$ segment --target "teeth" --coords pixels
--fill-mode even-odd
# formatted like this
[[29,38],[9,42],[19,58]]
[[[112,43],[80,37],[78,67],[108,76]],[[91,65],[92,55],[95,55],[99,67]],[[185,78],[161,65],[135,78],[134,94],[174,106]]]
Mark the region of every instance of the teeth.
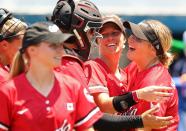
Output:
[[112,43],[111,43],[107,45],[108,47],[112,46],[116,46],[116,44]]
[[61,60],[61,57],[54,57],[55,59],[60,60]]

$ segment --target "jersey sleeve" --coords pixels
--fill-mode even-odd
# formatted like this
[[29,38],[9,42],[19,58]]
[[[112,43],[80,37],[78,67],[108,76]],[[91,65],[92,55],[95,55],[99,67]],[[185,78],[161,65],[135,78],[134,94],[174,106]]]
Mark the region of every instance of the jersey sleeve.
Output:
[[173,124],[166,128],[166,130],[177,130],[179,121],[179,118],[178,111],[179,113],[178,108],[178,94],[176,88],[174,91],[173,89],[173,94],[174,94],[170,100],[170,102],[169,100],[167,106],[168,104],[167,109],[165,116],[173,116],[174,117],[174,121],[175,121]]
[[9,130],[10,125],[11,113],[12,110],[11,105],[9,92],[5,89],[7,87],[1,86],[0,89],[0,106],[1,104],[0,113],[0,131],[5,131]]
[[75,123],[74,127],[75,127],[77,131],[82,131],[80,130],[86,129],[90,127],[101,117],[102,117],[103,114],[102,113],[99,109],[94,102],[93,98],[88,92],[86,88],[81,87],[78,92],[78,96],[76,106],[76,116]]
[[107,83],[106,78],[107,80],[106,76],[106,72],[99,64],[94,61],[87,61],[89,62],[85,62],[84,67],[85,67],[84,72],[87,78],[88,84],[88,89],[91,94],[96,93],[108,93]]

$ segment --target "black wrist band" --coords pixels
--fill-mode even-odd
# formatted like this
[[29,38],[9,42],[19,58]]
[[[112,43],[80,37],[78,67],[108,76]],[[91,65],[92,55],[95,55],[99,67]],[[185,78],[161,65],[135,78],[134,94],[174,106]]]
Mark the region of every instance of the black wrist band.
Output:
[[121,112],[122,112],[132,106],[136,104],[135,100],[133,98],[132,92],[128,92],[128,93],[118,96],[114,97],[112,102],[114,107],[116,111]]

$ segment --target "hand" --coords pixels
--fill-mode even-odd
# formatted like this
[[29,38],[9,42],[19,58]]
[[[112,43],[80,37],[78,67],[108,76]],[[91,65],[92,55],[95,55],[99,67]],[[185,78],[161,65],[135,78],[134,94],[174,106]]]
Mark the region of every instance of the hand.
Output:
[[167,127],[169,125],[174,123],[173,117],[172,116],[162,117],[156,116],[152,114],[157,111],[158,111],[159,108],[157,106],[155,107],[151,108],[153,109],[148,110],[141,115],[144,127],[145,128],[155,129],[159,129]]
[[149,86],[141,89],[136,90],[136,92],[138,99],[144,100],[150,102],[162,102],[166,100],[171,96],[174,94],[172,93],[167,92],[174,89],[170,87],[160,86]]

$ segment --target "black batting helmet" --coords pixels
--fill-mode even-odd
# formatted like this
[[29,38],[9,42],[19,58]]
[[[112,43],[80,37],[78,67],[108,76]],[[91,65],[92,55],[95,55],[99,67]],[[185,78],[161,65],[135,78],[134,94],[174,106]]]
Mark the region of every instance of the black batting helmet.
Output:
[[102,25],[102,20],[101,15],[97,7],[93,3],[88,0],[81,0],[77,1],[69,0],[59,0],[57,3],[56,7],[54,9],[53,14],[51,18],[52,21],[62,29],[62,31],[66,31],[69,32],[74,33],[79,41],[77,44],[78,46],[78,51],[76,50],[77,53],[81,56],[83,60],[87,60],[87,59],[89,55],[91,44],[92,42],[88,39],[87,32],[91,29],[95,29],[93,30],[99,29]]

